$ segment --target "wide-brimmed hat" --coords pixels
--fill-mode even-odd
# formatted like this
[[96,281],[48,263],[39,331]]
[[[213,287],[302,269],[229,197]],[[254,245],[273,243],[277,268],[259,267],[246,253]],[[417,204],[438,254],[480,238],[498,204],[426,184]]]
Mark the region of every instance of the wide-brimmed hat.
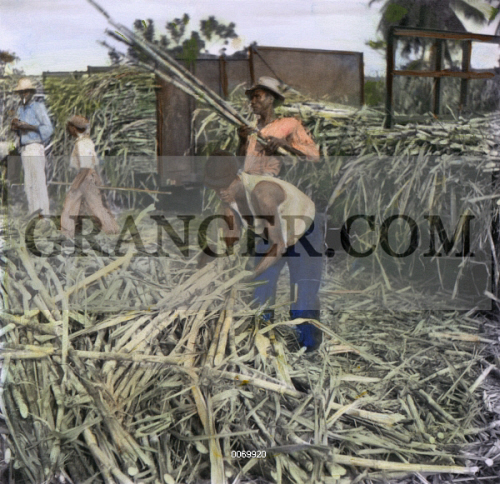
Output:
[[258,82],[244,92],[248,96],[252,94],[254,90],[259,89],[263,89],[269,91],[277,98],[282,101],[285,99],[285,98],[282,92],[283,90],[281,82],[274,78],[266,76],[263,76],[258,79]]
[[236,158],[227,154],[219,153],[214,153],[207,161],[205,166],[204,183],[207,187],[215,189],[226,188],[232,183],[237,176],[239,169],[239,165]]
[[19,91],[31,90],[36,91],[36,87],[35,86],[29,78],[21,78],[18,82],[17,86],[14,90],[14,92]]
[[88,128],[90,124],[88,120],[84,117],[80,115],[74,115],[68,119],[67,124],[70,124],[74,126],[78,129],[86,129]]

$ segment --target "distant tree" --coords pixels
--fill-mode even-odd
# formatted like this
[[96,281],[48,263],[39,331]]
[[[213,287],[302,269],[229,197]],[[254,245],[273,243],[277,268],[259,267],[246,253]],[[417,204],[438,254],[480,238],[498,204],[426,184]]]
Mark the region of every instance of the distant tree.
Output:
[[[165,23],[166,35],[157,35],[153,19],[143,20],[138,19],[134,21],[134,29],[136,33],[165,51],[188,63],[193,63],[201,53],[209,55],[209,50],[220,44],[222,53],[231,40],[238,38],[234,23],[225,24],[219,21],[213,16],[207,18],[200,21],[198,30],[188,30],[190,16],[186,13],[181,17]],[[134,48],[129,48],[128,53],[133,59],[142,57]],[[110,56],[113,63],[117,63],[119,58],[116,53],[111,52]]]
[[[8,51],[6,51],[0,50],[0,76],[4,76],[7,65],[16,61],[20,59],[15,55],[15,54]],[[20,72],[18,71],[16,70],[16,72]]]
[[[373,48],[378,49],[385,48],[390,28],[395,26],[412,28],[446,30],[460,32],[466,32],[467,30],[458,14],[480,26],[490,23],[497,17],[499,10],[485,0],[370,0],[369,5],[380,2],[384,2],[380,10],[381,16],[377,30],[383,35],[383,42],[372,41],[367,44]],[[405,37],[399,40],[402,55],[408,58],[412,54],[421,54],[420,60],[423,60],[431,40],[420,38]],[[449,64],[453,65],[452,49],[446,44],[444,55]]]

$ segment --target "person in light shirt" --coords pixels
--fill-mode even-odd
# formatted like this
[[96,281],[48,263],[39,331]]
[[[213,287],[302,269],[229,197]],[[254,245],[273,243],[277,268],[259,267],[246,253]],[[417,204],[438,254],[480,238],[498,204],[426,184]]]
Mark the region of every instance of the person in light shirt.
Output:
[[89,213],[98,220],[102,230],[108,234],[118,233],[119,228],[101,193],[102,182],[98,170],[98,160],[94,144],[89,135],[89,122],[84,116],[74,115],[67,121],[67,130],[76,140],[70,159],[70,166],[78,172],[66,196],[61,217],[61,230],[64,235],[70,238],[74,237],[76,228],[82,221],[77,219],[79,215]]
[[67,129],[71,136],[76,138],[75,144],[70,159],[70,167],[74,169],[78,172],[84,168],[89,168],[96,170],[98,162],[94,144],[89,135],[90,122],[84,117],[79,115],[74,115],[67,121]]
[[53,127],[46,108],[43,102],[34,100],[36,88],[29,78],[21,78],[14,91],[19,95],[21,102],[17,112],[17,117],[12,120],[11,129],[17,132],[20,143],[21,159],[24,172],[24,185],[30,214],[37,212],[45,215],[49,215],[49,202],[45,171],[46,160],[45,155],[45,147],[48,143],[53,132]]
[[245,156],[243,171],[249,174],[278,176],[282,166],[282,157],[277,156],[279,148],[284,148],[296,155],[304,158],[308,161],[315,162],[319,161],[320,156],[318,148],[309,134],[298,119],[291,117],[276,118],[275,106],[285,99],[281,91],[280,82],[273,78],[264,76],[259,78],[258,82],[245,92],[249,98],[252,110],[257,117],[257,128],[259,135],[268,142],[265,146],[258,142],[256,130],[247,126],[241,126],[238,132],[240,139],[238,151],[238,156]]

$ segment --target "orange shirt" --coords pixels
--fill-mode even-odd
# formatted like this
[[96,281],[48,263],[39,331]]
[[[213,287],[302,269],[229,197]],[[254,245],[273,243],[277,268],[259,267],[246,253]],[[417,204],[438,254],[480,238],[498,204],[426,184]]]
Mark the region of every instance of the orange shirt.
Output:
[[[291,117],[287,117],[274,120],[263,128],[260,132],[260,135],[265,138],[272,136],[284,140],[292,147],[304,153],[308,161],[319,162],[319,150],[310,136],[299,120]],[[264,148],[257,140],[256,135],[251,135],[248,140],[248,144],[243,171],[246,173],[254,175],[268,175],[277,176],[281,168],[282,162],[279,158],[266,156]]]

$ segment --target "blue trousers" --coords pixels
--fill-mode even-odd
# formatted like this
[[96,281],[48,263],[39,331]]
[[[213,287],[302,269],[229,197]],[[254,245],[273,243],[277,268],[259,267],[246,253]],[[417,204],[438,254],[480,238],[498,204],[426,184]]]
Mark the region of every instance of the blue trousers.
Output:
[[[318,295],[321,282],[324,240],[322,226],[317,215],[314,222],[306,233],[294,245],[289,247],[280,259],[253,280],[258,281],[266,281],[266,283],[257,287],[254,292],[254,297],[259,305],[274,304],[278,279],[281,271],[286,263],[289,267],[291,294],[295,294],[294,288],[297,287],[296,300],[292,302],[290,312],[291,319],[303,318],[320,319],[320,305]],[[306,323],[298,326],[297,330],[299,343],[309,348],[314,348],[319,344],[318,340],[322,333],[311,324]],[[270,249],[270,244],[261,238],[256,245],[255,266],[259,263],[265,253]],[[269,320],[271,315],[267,313],[263,316]]]

